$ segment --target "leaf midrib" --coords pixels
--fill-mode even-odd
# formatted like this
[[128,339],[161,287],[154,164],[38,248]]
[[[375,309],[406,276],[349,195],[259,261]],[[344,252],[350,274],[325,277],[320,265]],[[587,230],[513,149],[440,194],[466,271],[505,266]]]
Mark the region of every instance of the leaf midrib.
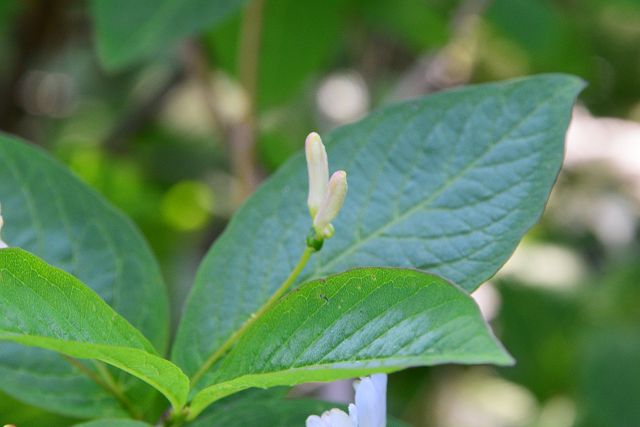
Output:
[[425,208],[439,196],[447,190],[463,176],[472,169],[507,138],[514,132],[520,128],[534,114],[543,107],[560,95],[556,92],[553,96],[546,99],[545,102],[540,103],[522,118],[513,126],[497,141],[489,146],[488,148],[481,156],[477,157],[455,175],[448,180],[430,196],[426,199],[413,206],[363,238],[359,239],[342,251],[334,256],[325,264],[321,266],[309,276],[303,278],[309,280],[321,277],[333,271],[330,268],[345,257],[351,254],[367,242],[381,235],[388,229],[396,225],[411,215]]

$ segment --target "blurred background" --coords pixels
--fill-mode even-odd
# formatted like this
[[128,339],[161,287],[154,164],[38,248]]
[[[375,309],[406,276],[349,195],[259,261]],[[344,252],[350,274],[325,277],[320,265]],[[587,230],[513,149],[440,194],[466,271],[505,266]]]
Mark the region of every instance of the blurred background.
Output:
[[[447,366],[403,371],[390,378],[389,411],[412,425],[438,427],[640,427],[640,27],[640,0],[252,0],[217,25],[203,25],[138,61],[104,67],[96,54],[95,25],[88,0],[0,0],[0,130],[21,136],[49,151],[99,192],[135,220],[159,257],[171,293],[175,323],[201,256],[221,232],[238,205],[294,152],[300,149],[309,130],[323,132],[358,119],[382,105],[465,84],[498,80],[544,72],[567,72],[583,77],[589,84],[576,107],[568,136],[565,166],[541,222],[526,237],[505,268],[473,294],[498,335],[519,363],[509,368]],[[54,417],[0,395],[0,410],[21,426],[69,426],[73,420]],[[348,402],[352,397],[348,382],[324,386],[309,386],[295,391]]]

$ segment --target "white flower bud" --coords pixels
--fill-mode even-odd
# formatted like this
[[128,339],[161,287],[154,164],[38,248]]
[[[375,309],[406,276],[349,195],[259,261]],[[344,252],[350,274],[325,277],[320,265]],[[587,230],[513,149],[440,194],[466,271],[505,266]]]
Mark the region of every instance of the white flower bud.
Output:
[[317,133],[313,132],[307,136],[305,143],[305,150],[307,163],[309,183],[308,206],[311,217],[314,218],[319,209],[321,204],[325,197],[327,192],[329,178],[327,154],[324,146],[320,137]]
[[337,171],[330,178],[327,192],[318,210],[313,222],[313,226],[318,236],[329,238],[333,233],[333,228],[330,223],[336,217],[343,205],[346,197],[347,189],[347,175],[345,171]]

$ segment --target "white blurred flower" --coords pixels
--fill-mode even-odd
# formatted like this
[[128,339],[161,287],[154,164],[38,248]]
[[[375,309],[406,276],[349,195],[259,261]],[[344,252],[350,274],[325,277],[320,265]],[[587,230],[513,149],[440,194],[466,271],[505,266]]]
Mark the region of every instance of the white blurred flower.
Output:
[[[8,246],[1,238],[1,233],[0,235],[0,249],[7,248]],[[1,207],[0,210],[0,234],[3,226],[3,219],[1,213]]]
[[308,207],[311,215],[316,236],[320,240],[330,238],[333,234],[334,230],[331,224],[343,206],[347,190],[346,171],[336,171],[329,180],[327,153],[318,133],[311,132],[306,139],[305,145],[309,182]]
[[386,398],[387,374],[375,374],[371,376],[362,378],[354,382],[355,396],[355,404],[349,404],[349,414],[335,408],[325,412],[321,416],[313,415],[308,417],[306,421],[306,427],[386,427]]
[[313,415],[308,417],[306,421],[306,427],[356,427],[355,420],[344,412],[335,408],[324,412],[321,416]]

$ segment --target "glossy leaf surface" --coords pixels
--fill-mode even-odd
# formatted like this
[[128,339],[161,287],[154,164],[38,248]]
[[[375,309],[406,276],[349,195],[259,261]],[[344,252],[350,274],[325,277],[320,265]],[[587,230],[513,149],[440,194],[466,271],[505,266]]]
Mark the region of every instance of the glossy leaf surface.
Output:
[[248,387],[269,387],[319,381],[329,381],[367,375],[376,372],[390,372],[407,367],[448,363],[485,363],[508,364],[513,361],[491,334],[474,302],[468,294],[438,277],[413,270],[368,268],[354,270],[304,285],[290,294],[262,316],[247,331],[216,371],[202,382],[211,385],[194,396],[190,413],[195,414],[212,401]]
[[110,307],[94,292],[68,273],[50,266],[35,256],[17,248],[0,249],[0,310],[3,314],[0,318],[0,340],[52,350],[74,358],[98,360],[119,368],[143,380],[164,394],[174,407],[181,408],[185,403],[189,387],[188,379],[175,365],[159,356],[151,343],[136,329]]

